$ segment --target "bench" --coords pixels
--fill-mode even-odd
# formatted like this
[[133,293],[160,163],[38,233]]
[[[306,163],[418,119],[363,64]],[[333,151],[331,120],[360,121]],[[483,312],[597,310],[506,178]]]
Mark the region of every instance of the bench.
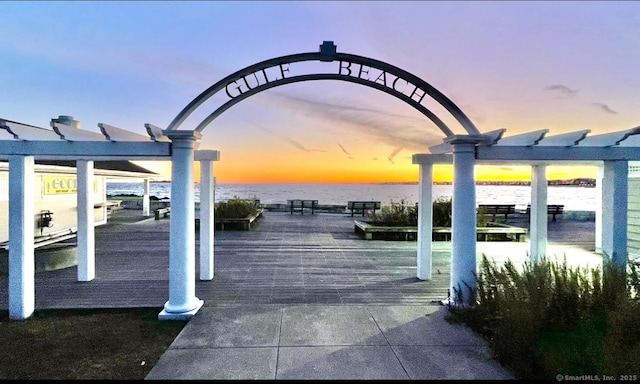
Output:
[[[417,227],[398,227],[378,226],[362,221],[354,220],[354,231],[362,238],[368,240],[375,240],[379,239],[390,240],[417,240]],[[529,231],[525,228],[515,227],[493,222],[487,223],[488,227],[476,227],[476,241],[525,241]],[[432,227],[432,241],[451,241],[452,229],[449,227]]]
[[169,207],[165,207],[163,208],[159,208],[154,210],[154,212],[155,220],[159,220],[163,217],[165,218],[169,216],[171,208]]
[[[552,216],[552,222],[556,222],[556,216],[559,215],[563,215],[564,205],[547,205],[547,214],[553,215]],[[527,217],[530,213],[531,205],[527,205],[526,211],[520,213],[526,213]]]
[[[70,228],[48,233],[49,234],[34,237],[34,242],[33,246],[35,250],[36,249],[45,246],[63,241],[77,237],[77,227]],[[4,242],[0,243],[0,249],[9,250],[9,241]]]
[[311,214],[313,215],[315,210],[318,206],[318,200],[308,200],[294,199],[292,200],[287,200],[287,205],[289,206],[291,214],[293,214],[294,210],[299,210],[303,216],[304,213],[304,208],[311,208]]
[[[504,240],[509,240],[518,242],[525,241],[528,233],[527,229],[518,227],[500,226],[494,223],[494,226],[488,227],[476,227],[477,235],[476,241],[490,241],[490,238]],[[433,227],[433,234],[439,234],[444,237],[444,241],[451,241],[451,228],[447,227]]]
[[351,216],[353,217],[355,211],[362,212],[362,216],[365,216],[365,210],[371,210],[375,211],[381,208],[381,201],[348,201],[347,209],[351,211]]
[[504,215],[505,221],[507,220],[509,214],[515,214],[515,204],[498,204],[496,205],[479,205],[479,212],[483,212],[486,214],[492,214],[492,221],[495,221],[497,215]]

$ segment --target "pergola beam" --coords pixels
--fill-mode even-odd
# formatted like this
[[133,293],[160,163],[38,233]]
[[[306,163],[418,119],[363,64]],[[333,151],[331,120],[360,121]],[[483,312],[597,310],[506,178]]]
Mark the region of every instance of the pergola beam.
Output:
[[140,159],[153,160],[154,158],[165,159],[171,159],[171,147],[170,142],[115,142],[107,141],[71,142],[59,140],[33,141],[3,140],[0,143],[0,159],[6,159],[11,155],[34,156],[36,159],[41,158],[51,159],[58,158],[76,159],[84,157],[88,159],[94,160],[99,157],[103,157],[111,159],[120,157],[128,159]]
[[607,161],[624,160],[629,161],[640,160],[640,150],[636,147],[607,147],[587,146],[564,147],[534,146],[530,147],[516,146],[478,146],[476,149],[476,159],[479,161],[487,160],[492,161],[512,161],[516,162],[523,161],[529,164],[533,161],[569,161],[573,162],[580,161]]

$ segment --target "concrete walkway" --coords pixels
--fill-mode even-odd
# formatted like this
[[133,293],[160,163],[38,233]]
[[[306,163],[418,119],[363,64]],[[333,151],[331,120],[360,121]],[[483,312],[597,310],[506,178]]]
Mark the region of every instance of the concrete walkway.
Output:
[[[213,282],[198,282],[198,296],[205,299],[205,305],[187,325],[149,374],[146,379],[434,379],[478,380],[513,379],[513,375],[490,356],[486,342],[465,326],[447,322],[447,308],[437,305],[438,300],[445,298],[449,280],[450,243],[434,244],[434,279],[422,282],[415,277],[415,242],[362,241],[354,234],[352,218],[334,214],[305,216],[268,212],[252,232],[216,232],[216,276]],[[527,243],[478,243],[479,255],[488,252],[497,261],[509,258],[526,259]],[[597,261],[589,251],[589,224],[577,223],[573,226],[563,223],[562,231],[579,228],[581,242],[568,245],[583,262],[585,255]],[[559,239],[558,233],[550,224],[550,240]]]
[[485,342],[466,327],[445,321],[446,308],[437,306],[283,305],[257,305],[232,308],[206,307],[193,317],[148,375],[147,379],[192,379],[196,380],[231,379],[406,379],[434,380],[438,379],[473,380],[513,379],[512,375],[491,358]]

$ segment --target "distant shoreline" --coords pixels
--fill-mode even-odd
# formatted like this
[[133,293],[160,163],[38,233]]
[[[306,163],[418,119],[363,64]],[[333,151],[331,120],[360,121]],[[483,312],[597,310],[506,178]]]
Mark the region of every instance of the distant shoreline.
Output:
[[[255,183],[225,183],[219,182],[218,185],[236,185],[273,184],[280,184],[284,185],[289,184],[365,184],[376,185],[418,185],[418,182],[369,182],[347,183],[325,182],[310,182],[306,183],[294,182]],[[564,186],[587,187],[595,187],[596,183],[596,179],[586,178],[579,178],[575,179],[555,180],[548,180],[548,186]],[[475,185],[493,185],[498,186],[502,185],[507,186],[529,186],[532,182],[525,180],[518,181],[476,181]],[[453,181],[435,181],[433,185],[452,185]],[[160,181],[152,181],[152,183],[171,183],[170,179]],[[120,183],[120,181],[116,181],[115,183]],[[199,184],[197,181],[195,184]]]

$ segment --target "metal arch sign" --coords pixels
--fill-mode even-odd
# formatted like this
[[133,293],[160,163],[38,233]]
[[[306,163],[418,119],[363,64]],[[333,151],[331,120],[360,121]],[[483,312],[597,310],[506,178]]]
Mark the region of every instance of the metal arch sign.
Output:
[[[467,116],[447,97],[425,81],[410,73],[385,62],[361,56],[336,52],[336,46],[331,41],[325,41],[320,47],[320,52],[297,54],[279,57],[260,62],[240,70],[224,78],[207,89],[189,103],[168,126],[167,130],[175,130],[204,102],[220,92],[224,92],[229,99],[211,113],[194,130],[200,132],[218,116],[235,104],[255,94],[277,86],[305,81],[322,80],[341,80],[368,86],[390,94],[412,106],[428,118],[448,137],[454,135],[453,131],[437,116],[423,104],[425,97],[429,96],[445,108],[471,136],[481,134]],[[296,73],[295,63],[308,61],[331,63],[326,73]]]

